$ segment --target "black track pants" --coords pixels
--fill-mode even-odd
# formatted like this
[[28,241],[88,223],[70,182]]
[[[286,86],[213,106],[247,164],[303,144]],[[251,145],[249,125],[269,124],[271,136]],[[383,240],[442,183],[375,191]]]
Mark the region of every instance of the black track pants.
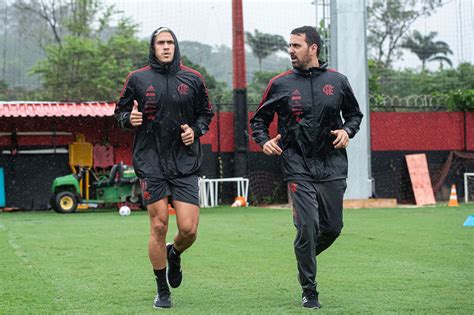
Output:
[[343,196],[346,189],[346,179],[339,179],[331,181],[321,182],[298,181],[289,183],[289,186],[293,201],[293,219],[297,232],[294,245],[299,275],[299,280],[303,289],[316,290],[316,272],[317,268],[316,257],[321,252],[329,247],[339,235],[343,226]]

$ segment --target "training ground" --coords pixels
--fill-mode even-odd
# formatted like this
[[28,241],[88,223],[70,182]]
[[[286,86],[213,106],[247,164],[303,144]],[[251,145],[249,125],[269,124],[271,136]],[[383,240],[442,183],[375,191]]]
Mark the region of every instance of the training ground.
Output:
[[[468,215],[474,214],[474,204],[448,208],[443,206],[420,208],[372,209],[345,209],[345,227],[341,236],[332,247],[318,258],[320,300],[323,306],[318,312],[328,314],[465,314],[472,313],[474,290],[474,227],[464,227],[463,223]],[[111,314],[157,314],[152,305],[155,292],[155,285],[147,254],[148,218],[145,211],[134,212],[128,217],[121,217],[114,211],[62,215],[51,212],[26,212],[0,213],[0,314],[50,313]],[[172,290],[174,307],[167,314],[289,314],[308,313],[300,307],[300,290],[296,277],[296,266],[292,244],[295,233],[291,210],[285,209],[241,208],[220,207],[209,209],[202,209],[197,243],[183,255],[184,280],[180,288]],[[176,230],[175,217],[170,218],[169,241]]]

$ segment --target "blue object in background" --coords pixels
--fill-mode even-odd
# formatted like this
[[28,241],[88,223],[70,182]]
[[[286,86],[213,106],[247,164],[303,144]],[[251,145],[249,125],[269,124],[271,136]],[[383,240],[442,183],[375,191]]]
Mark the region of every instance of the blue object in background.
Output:
[[469,215],[471,216],[468,216],[465,222],[464,221],[464,226],[474,226],[474,215]]
[[0,168],[0,207],[5,207],[5,193],[4,176],[4,172],[3,168]]

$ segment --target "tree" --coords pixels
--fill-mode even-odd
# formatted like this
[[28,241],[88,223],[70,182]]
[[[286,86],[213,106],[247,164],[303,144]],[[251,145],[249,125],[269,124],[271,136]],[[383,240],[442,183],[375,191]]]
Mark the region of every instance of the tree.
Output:
[[[57,44],[61,44],[64,37],[68,35],[83,37],[94,37],[101,33],[108,25],[111,16],[116,13],[113,5],[104,5],[104,0],[15,0],[13,6],[17,20],[18,28],[33,39],[43,48],[52,42]],[[99,25],[95,30],[91,25],[93,24]]]
[[[65,34],[65,29],[61,22],[65,19],[69,11],[68,4],[60,0],[16,0],[13,4],[17,18],[19,29],[22,29],[24,33],[33,38],[44,49],[46,45],[53,41],[60,44],[62,36]],[[30,31],[34,28],[34,32]]]
[[230,89],[227,86],[225,82],[216,80],[207,70],[205,67],[199,64],[191,62],[191,60],[185,55],[181,55],[183,64],[192,68],[198,71],[204,77],[206,86],[209,92],[209,96],[211,103],[226,103],[224,102],[230,103],[232,94]]
[[[53,44],[48,46],[46,52],[46,59],[37,62],[30,73],[41,75],[43,84],[43,99],[54,100],[113,100],[117,98],[124,81],[129,71],[142,67],[146,64],[148,55],[148,42],[138,40],[135,36],[138,27],[125,19],[120,21],[117,27],[112,34],[106,41],[97,36],[93,38],[89,37],[68,35],[63,38],[61,44]],[[83,36],[93,32],[83,30]]]
[[409,0],[373,0],[371,5],[368,8],[368,28],[369,32],[368,39],[368,44],[372,51],[373,57],[376,61],[384,63],[386,66],[390,66],[394,58],[401,56],[400,47],[400,41],[404,35],[408,32],[410,27],[419,17],[431,15],[436,9],[442,5],[442,0],[427,0],[423,1]]
[[279,51],[287,51],[288,44],[284,38],[280,35],[275,35],[259,32],[256,28],[253,36],[250,32],[245,32],[246,36],[246,42],[250,47],[255,55],[258,59],[259,63],[259,68],[261,71],[261,64],[263,59],[264,59],[273,53]]
[[451,110],[474,111],[474,65],[467,63],[462,63],[456,68],[443,69],[433,72],[426,71],[418,72],[411,69],[397,70],[387,67],[383,64],[373,60],[369,60],[369,78],[370,106],[372,110],[433,110],[433,111],[450,109]]
[[453,54],[447,43],[443,41],[434,41],[434,39],[437,35],[437,32],[430,32],[428,35],[424,36],[418,31],[415,30],[411,36],[405,38],[401,45],[401,47],[409,50],[416,55],[421,60],[422,64],[422,71],[426,70],[425,69],[426,62],[439,61],[440,63],[445,62],[451,66],[452,66],[452,61],[446,56],[449,54]]
[[251,112],[257,109],[265,90],[270,80],[274,77],[281,73],[280,71],[274,71],[270,72],[264,71],[256,71],[253,76],[253,78],[247,89],[248,94],[247,95],[248,104],[252,106],[248,107]]

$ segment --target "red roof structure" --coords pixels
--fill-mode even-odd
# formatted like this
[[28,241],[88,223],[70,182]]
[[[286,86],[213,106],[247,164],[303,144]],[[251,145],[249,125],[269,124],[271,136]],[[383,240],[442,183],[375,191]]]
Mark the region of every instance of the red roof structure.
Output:
[[29,102],[25,101],[25,102],[18,101],[16,102],[0,102],[0,117],[74,117],[83,116],[98,117],[113,116],[115,107],[115,102]]

